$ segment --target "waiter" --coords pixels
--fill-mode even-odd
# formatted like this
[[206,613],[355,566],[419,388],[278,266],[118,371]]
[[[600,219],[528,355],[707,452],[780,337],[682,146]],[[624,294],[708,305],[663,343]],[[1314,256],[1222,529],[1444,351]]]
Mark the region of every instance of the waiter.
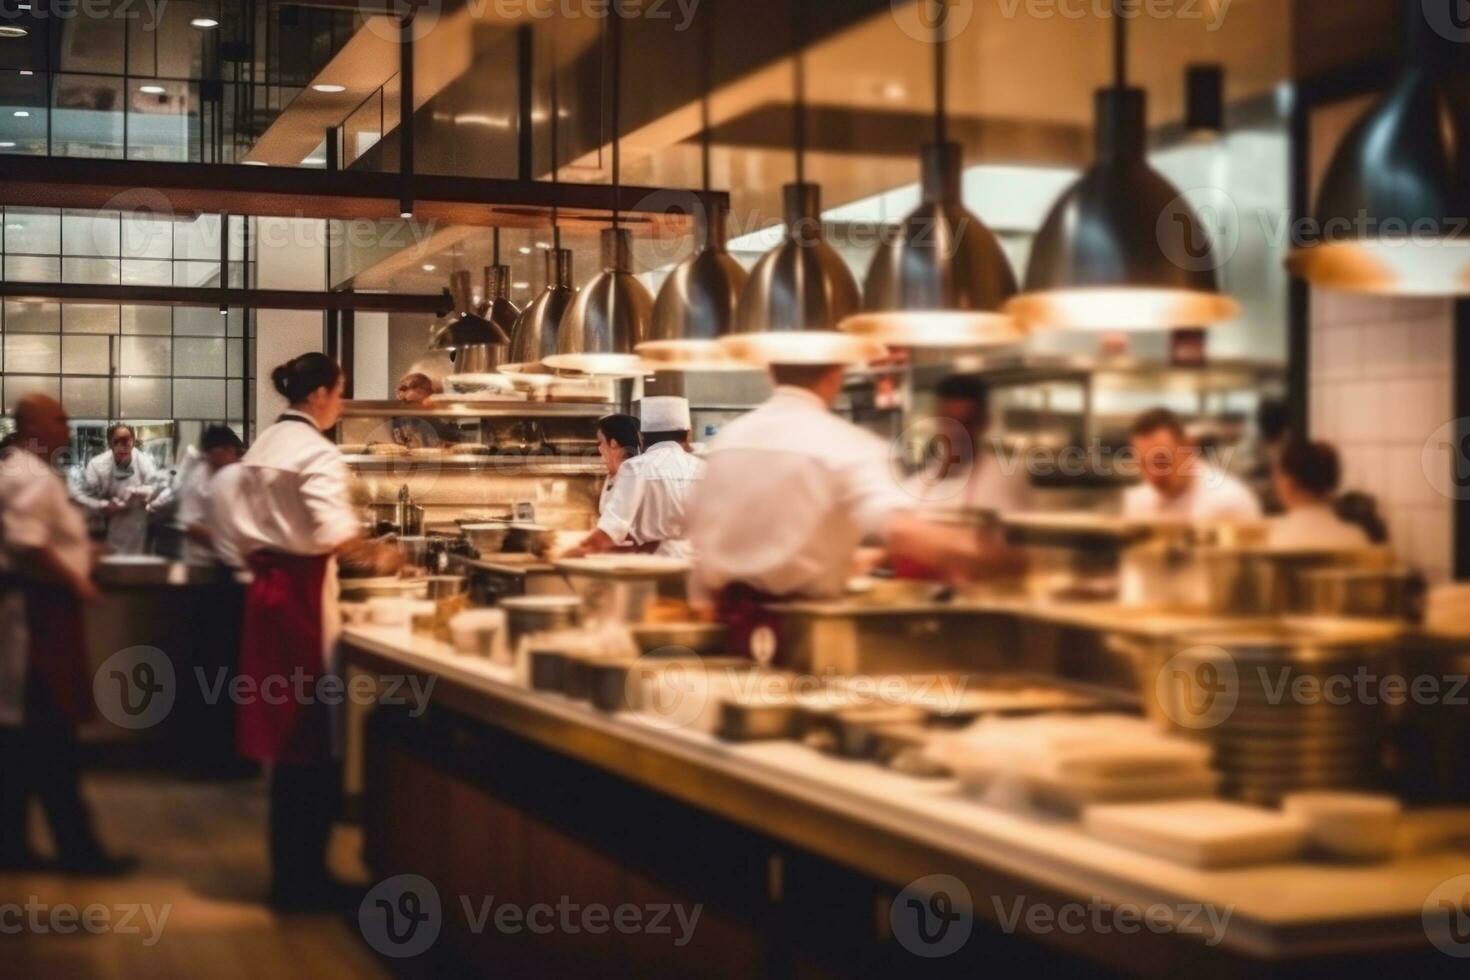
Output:
[[1131,428],[1131,445],[1142,475],[1142,482],[1126,491],[1123,500],[1123,516],[1136,519],[1167,518],[1183,520],[1254,521],[1261,518],[1261,507],[1255,496],[1243,482],[1203,459],[1199,447],[1186,436],[1182,423],[1174,413],[1164,408],[1156,408],[1139,415]]
[[27,847],[27,804],[34,795],[43,804],[63,868],[79,873],[114,874],[129,869],[133,861],[107,857],[97,838],[89,810],[79,791],[75,727],[92,717],[94,706],[82,624],[82,605],[98,596],[90,578],[93,555],[84,520],[50,462],[70,444],[68,419],[60,404],[47,396],[33,395],[20,399],[14,410],[16,432],[0,455],[0,543],[5,571],[0,580],[0,608],[11,615],[0,626],[0,864],[10,870],[36,866],[37,862]]
[[644,452],[622,462],[610,480],[601,504],[597,527],[567,554],[577,556],[623,548],[675,558],[689,558],[686,524],[687,499],[704,472],[704,463],[690,452],[689,437],[692,425],[689,404],[684,397],[654,396],[641,399],[639,425]]
[[714,597],[717,617],[728,625],[731,653],[780,658],[779,620],[767,605],[783,599],[837,597],[843,592],[858,545],[869,540],[886,546],[891,556],[942,570],[948,576],[974,577],[1014,566],[1014,557],[988,542],[921,519],[911,512],[916,502],[902,489],[883,441],[838,417],[829,410],[842,389],[845,363],[768,365],[776,390],[761,406],[728,424],[709,446],[705,473],[689,503],[688,534],[696,557],[693,578],[694,589]]
[[[330,878],[325,857],[341,778],[334,760],[333,720],[316,692],[319,679],[332,669],[332,656],[338,628],[336,556],[359,554],[375,547],[359,540],[361,522],[349,503],[347,469],[335,445],[322,433],[341,416],[344,381],[343,369],[325,354],[306,353],[274,369],[272,385],[291,405],[257,440],[235,469],[239,472],[224,501],[232,504],[228,537],[253,574],[245,598],[240,671],[261,695],[238,708],[237,743],[241,756],[271,765],[269,846],[272,870],[271,902],[288,908],[326,908],[347,900],[348,890]],[[265,692],[285,690],[293,696],[266,698]]]
[[135,432],[126,423],[116,423],[106,430],[108,450],[94,458],[82,469],[75,497],[82,506],[106,520],[106,542],[111,551],[118,554],[142,554],[146,547],[149,514],[164,485],[164,478],[148,455],[137,450]]

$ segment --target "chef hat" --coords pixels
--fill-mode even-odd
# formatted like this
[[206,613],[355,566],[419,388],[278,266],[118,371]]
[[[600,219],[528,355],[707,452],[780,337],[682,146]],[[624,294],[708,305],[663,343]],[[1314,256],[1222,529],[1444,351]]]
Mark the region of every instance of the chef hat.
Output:
[[642,432],[663,432],[689,430],[692,426],[689,402],[687,398],[675,396],[649,396],[642,399],[640,403],[640,428]]

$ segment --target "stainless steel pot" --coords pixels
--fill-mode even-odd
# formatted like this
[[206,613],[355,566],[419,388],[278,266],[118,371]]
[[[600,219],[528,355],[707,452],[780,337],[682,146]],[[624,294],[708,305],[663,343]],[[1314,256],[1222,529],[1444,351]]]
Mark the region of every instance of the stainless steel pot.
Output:
[[493,344],[468,344],[457,348],[454,360],[454,369],[456,374],[480,374],[497,372],[501,364],[505,362],[508,346]]
[[535,633],[574,628],[582,625],[583,605],[579,597],[540,595],[513,597],[502,600],[499,605],[507,614],[507,646],[514,657],[522,639]]
[[1424,588],[1423,577],[1408,569],[1329,568],[1303,572],[1300,584],[1302,611],[1310,615],[1323,615],[1411,620],[1417,619]]

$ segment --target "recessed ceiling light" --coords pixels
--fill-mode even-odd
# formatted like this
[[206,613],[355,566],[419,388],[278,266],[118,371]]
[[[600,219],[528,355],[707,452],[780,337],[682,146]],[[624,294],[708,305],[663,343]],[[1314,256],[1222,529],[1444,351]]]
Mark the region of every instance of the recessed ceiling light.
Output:
[[0,149],[13,148],[16,144],[12,141],[0,141]]
[[524,289],[529,288],[529,282],[525,281],[516,281],[512,284],[514,288],[520,289]]
[[145,94],[156,95],[166,94],[166,90],[163,86],[154,84],[146,84],[139,87],[139,91]]
[[424,263],[421,267],[424,272],[431,272],[435,271],[436,267],[434,264],[428,263]]
[[552,247],[549,242],[541,241],[536,242],[536,247],[543,250],[548,250]]
[[17,110],[12,114],[17,118],[27,118],[30,116],[30,112],[25,110]]
[[890,101],[900,101],[908,95],[906,87],[900,83],[891,81],[880,84],[878,88],[878,94],[883,98]]
[[314,156],[306,158],[301,163],[306,166],[324,166],[326,162],[324,158]]
[[23,1],[17,4],[17,9],[23,11],[32,9],[32,3]]
[[532,250],[530,246],[522,246],[517,249],[520,254],[526,255],[530,254]]
[[19,38],[27,36],[30,32],[26,28],[14,25],[0,25],[0,38]]
[[244,165],[257,166],[266,166],[268,165],[265,161],[251,160],[243,161]]
[[409,210],[400,210],[400,218],[405,220],[409,220],[413,218],[413,212]]
[[219,25],[219,20],[208,17],[197,17],[190,21],[190,26],[200,29],[213,29]]
[[332,94],[341,93],[346,91],[346,86],[338,84],[324,83],[318,83],[310,86],[314,91],[326,94]]
[[35,73],[31,70],[23,69],[19,71],[19,75],[24,76],[31,76]]

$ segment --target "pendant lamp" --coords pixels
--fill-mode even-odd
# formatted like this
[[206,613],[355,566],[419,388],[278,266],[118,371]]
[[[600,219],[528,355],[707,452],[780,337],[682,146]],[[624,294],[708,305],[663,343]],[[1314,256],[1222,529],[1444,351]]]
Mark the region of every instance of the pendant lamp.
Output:
[[[572,251],[563,248],[557,208],[554,204],[551,212],[552,232],[552,247],[545,252],[545,287],[519,316],[512,332],[509,356],[512,365],[524,373],[545,373],[544,359],[556,353],[559,323],[577,295],[572,283]],[[553,202],[559,197],[559,94],[556,31],[554,25],[551,36],[550,125]]]
[[946,18],[949,0],[916,0],[920,3],[938,3],[938,14],[932,20],[934,27],[935,140],[922,148],[922,204],[903,221],[897,238],[879,249],[870,266],[865,285],[865,312],[842,321],[841,328],[897,346],[977,346],[1014,343],[1023,338],[1014,318],[1000,310],[1016,291],[1014,272],[995,235],[962,204],[962,147],[947,138]]
[[[638,353],[655,367],[670,369],[705,369],[725,366],[726,362],[716,341],[732,330],[739,298],[747,278],[745,270],[726,250],[728,210],[724,204],[707,203],[695,209],[696,250],[671,270],[658,292],[653,309],[649,342],[638,345]],[[710,18],[708,11],[702,27],[701,169],[703,191],[709,192],[711,167],[710,66],[712,61]]]
[[805,0],[795,0],[795,50],[793,56],[794,95],[793,112],[796,180],[783,187],[784,240],[758,260],[741,294],[737,310],[735,329],[741,333],[793,331],[834,328],[841,320],[859,310],[860,301],[857,283],[839,254],[823,239],[819,186],[805,182],[805,95],[803,50]]
[[1096,93],[1096,161],[1053,205],[1033,243],[1023,291],[1005,306],[1026,327],[1120,330],[1204,326],[1231,318],[1239,311],[1238,303],[1218,290],[1212,245],[1193,210],[1171,183],[1150,167],[1146,159],[1145,92],[1126,85],[1126,19],[1119,11],[1123,0],[1113,0],[1114,84]]
[[1358,292],[1409,295],[1470,295],[1470,229],[1465,226],[1470,210],[1470,104],[1452,79],[1456,48],[1463,44],[1464,31],[1451,24],[1452,0],[1443,0],[1443,23],[1431,23],[1434,8],[1420,0],[1402,0],[1404,67],[1383,98],[1353,126],[1336,150],[1326,170],[1314,211],[1315,242],[1295,249],[1286,262],[1291,272],[1318,286]]
[[474,302],[471,294],[469,270],[459,270],[451,276],[451,293],[454,309],[430,338],[430,349],[441,351],[456,351],[470,347],[498,347],[504,350],[509,343],[509,335],[505,328],[508,318],[502,313],[498,321],[486,316],[490,309],[481,310]]
[[612,17],[607,21],[613,128],[612,167],[613,204],[612,227],[603,229],[601,239],[603,270],[579,292],[558,327],[557,352],[543,361],[550,367],[599,375],[624,376],[642,373],[642,362],[633,349],[648,338],[653,299],[647,288],[631,272],[631,234],[620,226],[619,192],[620,188],[621,17]]

